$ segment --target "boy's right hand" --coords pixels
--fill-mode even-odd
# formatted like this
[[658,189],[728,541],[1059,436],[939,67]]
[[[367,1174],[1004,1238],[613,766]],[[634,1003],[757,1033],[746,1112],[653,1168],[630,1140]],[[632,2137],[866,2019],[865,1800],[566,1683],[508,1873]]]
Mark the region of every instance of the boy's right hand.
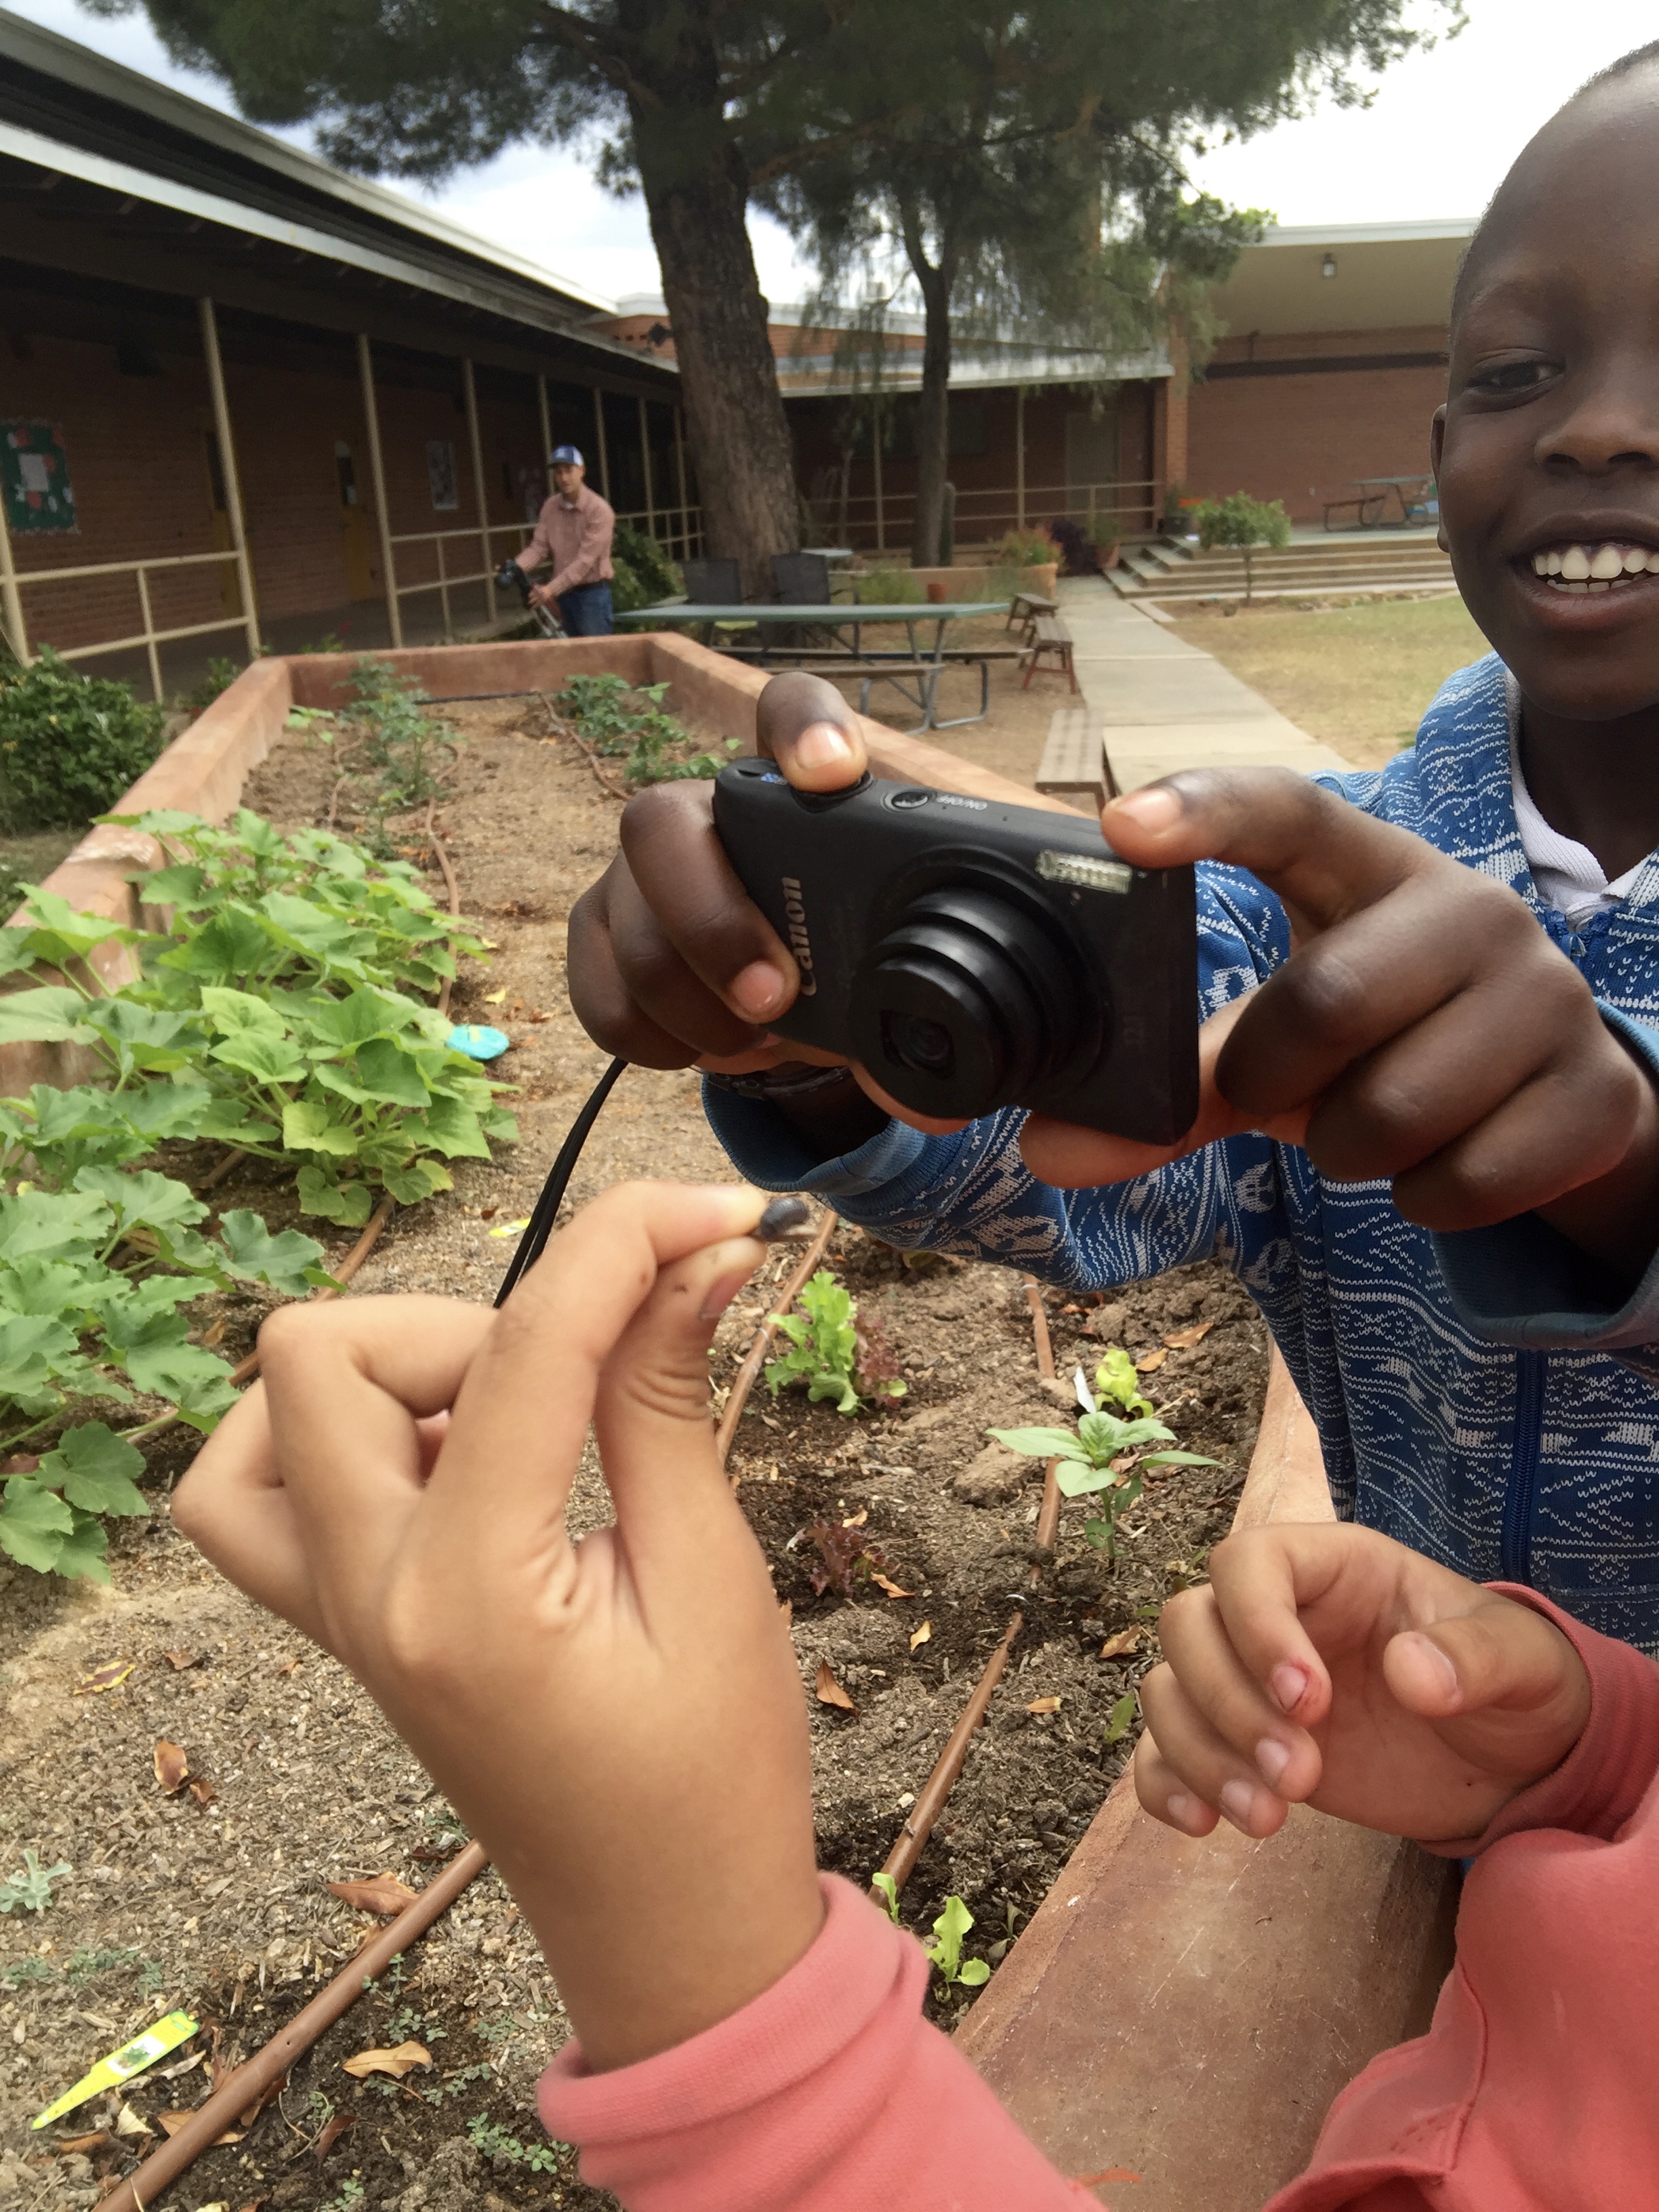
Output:
[[1189,1836],[1208,1835],[1221,1815],[1255,1838],[1274,1834],[1296,1802],[1362,1826],[1444,1846],[1477,1838],[1510,1798],[1556,1768],[1575,1746],[1589,1717],[1589,1674],[1568,1637],[1534,1608],[1470,1582],[1377,1533],[1349,1525],[1283,1523],[1232,1535],[1209,1555],[1210,1583],[1182,1593],[1164,1607],[1158,1626],[1165,1658],[1139,1687],[1146,1724],[1133,1763],[1137,1796],[1146,1811]]

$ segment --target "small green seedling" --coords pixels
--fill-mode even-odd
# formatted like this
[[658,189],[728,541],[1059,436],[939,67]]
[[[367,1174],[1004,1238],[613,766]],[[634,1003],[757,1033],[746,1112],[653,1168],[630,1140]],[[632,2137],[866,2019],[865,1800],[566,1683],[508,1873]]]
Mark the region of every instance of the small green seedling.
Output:
[[1109,1746],[1117,1743],[1127,1735],[1134,1719],[1137,1702],[1135,1693],[1132,1691],[1125,1693],[1111,1708],[1104,1734],[1104,1741]]
[[780,1358],[767,1364],[763,1377],[774,1399],[785,1386],[805,1381],[811,1401],[834,1401],[838,1413],[850,1417],[864,1410],[864,1399],[895,1399],[906,1394],[907,1385],[898,1378],[860,1374],[856,1303],[830,1270],[820,1267],[799,1295],[800,1313],[783,1316],[777,1325],[792,1348]]
[[569,2146],[553,2141],[528,2144],[481,2113],[469,2122],[467,2131],[469,2141],[486,2157],[503,2160],[512,2166],[521,2166],[534,2172],[557,2172],[569,2155]]
[[891,1875],[884,1870],[877,1872],[872,1878],[871,1887],[879,1893],[889,1917],[896,1924],[899,1923],[898,1893],[896,1880]]
[[1027,1457],[1058,1460],[1057,1483],[1065,1497],[1097,1496],[1102,1510],[1085,1522],[1084,1533],[1089,1542],[1115,1559],[1117,1517],[1141,1494],[1143,1485],[1136,1467],[1218,1464],[1204,1455],[1177,1450],[1146,1450],[1147,1444],[1174,1441],[1174,1431],[1151,1414],[1149,1401],[1139,1396],[1133,1367],[1119,1348],[1114,1347],[1120,1366],[1109,1353],[1097,1371],[1096,1389],[1121,1406],[1147,1406],[1146,1414],[1132,1419],[1103,1412],[1079,1368],[1074,1384],[1082,1414],[1076,1431],[1044,1426],[987,1431],[1007,1449]]
[[32,1848],[24,1850],[24,1867],[0,1887],[0,1914],[8,1914],[19,1908],[40,1914],[53,1901],[52,1884],[70,1875],[72,1869],[64,1861],[48,1869],[42,1869],[38,1855]]
[[988,1981],[992,1969],[984,1959],[962,1959],[963,1939],[975,1923],[962,1897],[948,1895],[941,1915],[933,1923],[934,1942],[927,1947],[927,1954],[947,1986],[977,1987]]

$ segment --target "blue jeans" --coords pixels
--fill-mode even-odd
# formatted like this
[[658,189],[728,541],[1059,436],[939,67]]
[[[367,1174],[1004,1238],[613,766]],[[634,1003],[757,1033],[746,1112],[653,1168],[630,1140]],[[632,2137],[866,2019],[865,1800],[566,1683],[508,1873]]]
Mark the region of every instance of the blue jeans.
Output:
[[609,581],[600,581],[571,588],[562,594],[557,605],[561,623],[567,634],[573,636],[605,635],[613,633],[611,585]]

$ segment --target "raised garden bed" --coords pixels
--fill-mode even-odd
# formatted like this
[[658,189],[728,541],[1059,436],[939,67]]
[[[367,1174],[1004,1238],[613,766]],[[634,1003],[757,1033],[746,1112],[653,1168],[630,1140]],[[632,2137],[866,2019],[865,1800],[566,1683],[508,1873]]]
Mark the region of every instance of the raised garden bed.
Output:
[[[795,1391],[757,1392],[738,1423],[730,1465],[792,1618],[811,1721],[820,1835],[826,1864],[866,1881],[887,1855],[987,1656],[1018,1606],[1026,1624],[981,1734],[901,1903],[905,1920],[925,1929],[952,1893],[975,1915],[969,1953],[994,1957],[1042,1897],[1119,1771],[1133,1739],[1111,1717],[1153,1653],[1148,1619],[1227,1528],[1250,1451],[1266,1371],[1266,1331],[1230,1274],[1205,1264],[1103,1304],[1047,1298],[1060,1374],[1118,1344],[1148,1362],[1142,1382],[1184,1445],[1219,1464],[1164,1473],[1126,1516],[1115,1567],[1083,1540],[1083,1507],[1067,1507],[1052,1556],[1031,1557],[1043,1469],[988,1450],[985,1431],[1064,1418],[1038,1376],[1030,1306],[1012,1270],[944,1259],[913,1262],[848,1228],[832,1241],[829,1264],[889,1338],[908,1393],[895,1408],[846,1418]],[[3,1879],[28,1847],[69,1867],[46,1911],[0,1919],[0,2197],[88,2205],[151,2141],[114,2133],[122,2100],[94,2102],[51,2136],[107,2136],[59,2160],[26,2133],[27,2118],[144,2020],[180,2003],[223,2027],[225,2056],[261,2041],[349,1956],[369,1921],[325,1885],[390,1872],[417,1887],[456,1839],[444,1808],[344,1673],[228,1589],[173,1533],[160,1498],[197,1443],[175,1428],[149,1452],[155,1518],[114,1523],[110,1589],[3,1571]],[[487,647],[393,656],[437,693],[522,692],[448,708],[464,748],[435,820],[490,954],[463,962],[452,1012],[505,1028],[520,1143],[454,1164],[453,1193],[398,1210],[357,1280],[362,1291],[423,1290],[487,1300],[557,1141],[604,1063],[564,1004],[564,916],[614,848],[618,805],[550,720],[544,697],[572,667],[674,684],[670,700],[701,737],[748,737],[760,678],[671,639]],[[211,2151],[166,2197],[181,2211],[213,2203],[440,2209],[602,2200],[539,2164],[530,2087],[564,2031],[556,1995],[499,1884],[486,1875],[393,1977],[332,2030],[240,2142]],[[337,778],[314,731],[283,734],[289,704],[337,705],[349,662],[262,664],[158,763],[133,801],[222,815],[240,798],[289,831],[325,819]],[[695,1076],[634,1069],[601,1118],[571,1191],[576,1202],[624,1175],[729,1173],[702,1119]],[[80,906],[133,915],[131,833],[97,831],[52,884]],[[291,1176],[255,1161],[227,1174],[212,1200],[296,1226]],[[272,1296],[257,1286],[204,1303],[198,1331],[240,1355]],[[878,764],[973,790],[996,781],[877,727]],[[206,2071],[135,2082],[124,2102],[143,2125],[199,2101]],[[346,2076],[344,2057],[410,2038],[434,2057],[402,2083]],[[773,1286],[763,1278],[721,1327],[712,1379],[724,1389]],[[182,1744],[210,1800],[162,1794],[152,1763],[158,1741]],[[844,1537],[852,1595],[814,1587],[815,1527]],[[589,1526],[606,1515],[592,1468],[575,1510]],[[109,1690],[81,1688],[110,1662],[133,1669]],[[817,1695],[824,1667],[855,1711]],[[186,1177],[223,1150],[168,1159]],[[355,2121],[316,2155],[331,2119]],[[322,1228],[336,1261],[350,1234]]]

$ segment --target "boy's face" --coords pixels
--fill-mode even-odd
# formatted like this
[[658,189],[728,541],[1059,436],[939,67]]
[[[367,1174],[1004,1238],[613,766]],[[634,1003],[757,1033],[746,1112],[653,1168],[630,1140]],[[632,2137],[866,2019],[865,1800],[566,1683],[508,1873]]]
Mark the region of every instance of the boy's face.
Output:
[[1536,707],[1569,720],[1601,721],[1659,704],[1659,70],[1644,67],[1559,115],[1524,152],[1503,187],[1468,275],[1466,303],[1452,339],[1448,404],[1436,422],[1434,447],[1445,543],[1472,614]]

